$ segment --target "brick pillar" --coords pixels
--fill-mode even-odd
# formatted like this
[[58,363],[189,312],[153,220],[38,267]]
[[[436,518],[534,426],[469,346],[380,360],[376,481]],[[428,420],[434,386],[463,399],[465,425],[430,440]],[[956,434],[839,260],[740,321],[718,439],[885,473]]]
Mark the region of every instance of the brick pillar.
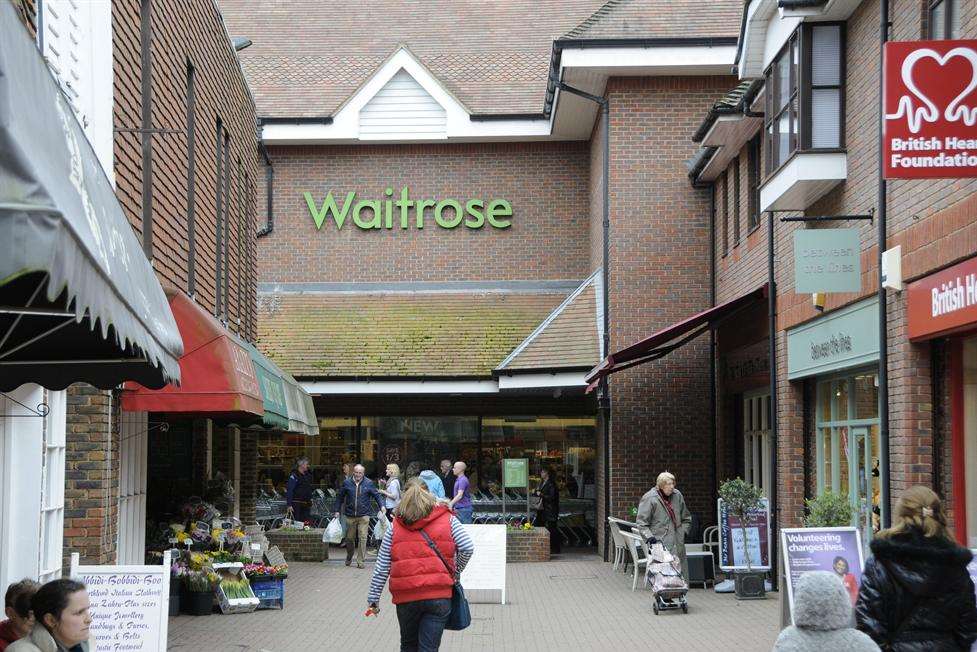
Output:
[[82,564],[115,564],[117,540],[120,442],[118,395],[83,384],[74,384],[67,389],[66,475],[65,486],[64,555],[66,569],[71,552],[80,552]]
[[193,467],[192,474],[193,492],[202,497],[208,476],[208,463],[211,456],[211,450],[208,444],[208,434],[212,426],[209,419],[195,419],[192,424],[193,432],[192,438],[193,444],[192,453]]
[[804,514],[805,482],[804,427],[804,382],[787,382],[787,339],[785,331],[777,331],[777,341],[778,403],[777,407],[778,429],[777,437],[778,461],[777,468],[779,527],[801,527]]
[[240,468],[241,476],[239,486],[234,488],[240,492],[240,517],[243,523],[253,523],[255,518],[255,505],[258,479],[257,450],[258,435],[257,431],[244,429],[241,433]]

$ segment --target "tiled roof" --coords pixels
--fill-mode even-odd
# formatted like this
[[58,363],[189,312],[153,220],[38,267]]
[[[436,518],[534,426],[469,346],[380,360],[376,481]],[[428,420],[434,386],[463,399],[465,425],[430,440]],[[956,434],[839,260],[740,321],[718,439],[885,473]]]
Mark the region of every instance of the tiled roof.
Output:
[[429,377],[490,376],[494,368],[565,299],[566,293],[540,292],[530,293],[508,292],[325,293],[263,294],[259,296],[258,348],[295,377]]
[[692,142],[702,142],[719,115],[739,113],[749,107],[743,106],[755,98],[763,84],[763,80],[744,80],[714,103],[704,120],[693,135]]
[[699,0],[608,0],[592,15],[564,35],[566,39],[676,38],[697,37],[738,37],[743,7],[742,0],[710,0],[706,2]]
[[529,371],[538,369],[583,368],[590,369],[600,361],[597,302],[599,298],[597,288],[598,273],[587,280],[550,314],[543,323],[520,344],[498,368],[499,371]]
[[488,3],[478,0],[427,0],[423,4],[389,0],[354,3],[336,0],[218,0],[230,35],[250,38],[254,44],[238,54],[262,117],[329,117],[372,75],[386,58],[404,45],[474,114],[540,113],[543,109],[553,40],[600,8],[601,0],[542,0]]

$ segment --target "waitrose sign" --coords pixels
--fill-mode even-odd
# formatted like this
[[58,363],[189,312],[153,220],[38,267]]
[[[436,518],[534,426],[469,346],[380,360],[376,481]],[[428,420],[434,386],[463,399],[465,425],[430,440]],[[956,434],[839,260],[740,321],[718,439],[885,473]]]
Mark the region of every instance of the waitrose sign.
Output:
[[321,230],[326,223],[333,222],[338,230],[350,222],[357,228],[366,230],[379,229],[423,229],[426,225],[452,229],[462,226],[472,229],[480,229],[487,224],[495,229],[508,229],[512,224],[512,206],[506,199],[470,199],[464,202],[456,199],[414,199],[410,197],[409,187],[404,186],[396,198],[393,188],[387,186],[384,199],[357,199],[357,193],[350,191],[339,202],[330,190],[321,201],[308,192],[303,193],[312,219],[317,229]]

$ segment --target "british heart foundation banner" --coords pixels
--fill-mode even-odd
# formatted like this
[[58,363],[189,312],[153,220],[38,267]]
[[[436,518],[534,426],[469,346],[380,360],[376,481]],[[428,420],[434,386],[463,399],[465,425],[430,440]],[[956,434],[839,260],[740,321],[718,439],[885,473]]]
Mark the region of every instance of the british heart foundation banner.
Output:
[[883,65],[884,75],[883,89],[885,118],[883,128],[884,177],[889,179],[950,178],[977,177],[977,40],[943,40],[932,41],[889,42],[885,44]]
[[827,571],[837,573],[845,587],[853,606],[856,600],[864,566],[864,560],[859,531],[853,527],[811,527],[813,528],[781,529],[781,538],[783,558],[787,579],[788,597],[792,614],[793,611],[794,588],[801,575],[810,571]]

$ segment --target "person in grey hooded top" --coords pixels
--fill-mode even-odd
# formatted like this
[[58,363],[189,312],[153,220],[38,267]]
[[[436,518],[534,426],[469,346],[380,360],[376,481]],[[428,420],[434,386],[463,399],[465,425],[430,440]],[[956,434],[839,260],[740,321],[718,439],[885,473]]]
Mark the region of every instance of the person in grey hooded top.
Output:
[[825,652],[832,650],[855,652],[872,652],[880,649],[869,636],[853,628],[853,617],[850,597],[839,577],[835,574],[825,571],[811,571],[801,575],[794,592],[794,625],[786,628],[781,632],[773,649],[776,652]]

